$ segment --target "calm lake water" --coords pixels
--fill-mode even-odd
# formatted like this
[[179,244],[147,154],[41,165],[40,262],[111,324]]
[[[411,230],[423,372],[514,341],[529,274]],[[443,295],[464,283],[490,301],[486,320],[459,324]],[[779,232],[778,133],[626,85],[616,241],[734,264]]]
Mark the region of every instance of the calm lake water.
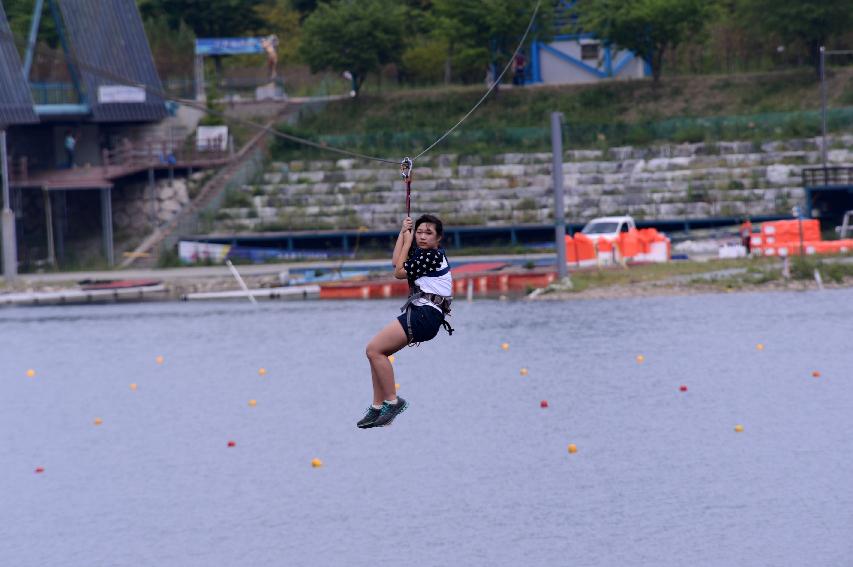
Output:
[[[453,320],[457,333],[399,353],[395,365],[401,393],[412,405],[390,428],[361,431],[354,427],[372,396],[363,345],[396,313],[399,302],[328,302],[115,305],[0,309],[0,566],[248,566],[321,565],[824,566],[853,565],[853,289],[810,293],[718,295],[609,301],[457,303]],[[323,468],[311,468],[312,458],[323,459]]]

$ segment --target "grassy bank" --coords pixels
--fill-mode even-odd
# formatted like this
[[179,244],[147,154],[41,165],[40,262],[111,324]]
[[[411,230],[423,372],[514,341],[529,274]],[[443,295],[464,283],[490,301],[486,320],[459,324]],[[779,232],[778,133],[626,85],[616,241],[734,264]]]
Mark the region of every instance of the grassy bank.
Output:
[[793,258],[790,262],[790,275],[786,278],[783,273],[783,263],[780,258],[761,258],[718,260],[703,262],[688,261],[633,266],[626,268],[616,267],[571,271],[572,290],[543,294],[543,298],[556,298],[587,297],[596,299],[653,295],[676,295],[694,293],[763,290],[798,290],[816,287],[814,271],[820,272],[823,283],[828,287],[853,285],[853,264],[849,258],[832,257],[822,258]]
[[[565,139],[568,147],[588,147],[649,144],[660,141],[689,142],[739,139],[758,140],[816,135],[820,132],[819,85],[812,70],[773,73],[665,78],[658,86],[649,80],[615,81],[590,85],[503,89],[488,99],[460,130],[442,144],[441,151],[484,153],[508,151],[537,151],[549,149],[547,118],[552,110],[564,113],[566,124]],[[468,111],[484,92],[483,86],[403,91],[329,103],[317,112],[302,116],[297,126],[288,128],[291,132],[330,144],[370,153],[397,156],[423,148]],[[853,125],[853,68],[836,68],[828,82],[829,128],[836,131]],[[331,154],[281,141],[273,149],[275,159],[329,158]]]

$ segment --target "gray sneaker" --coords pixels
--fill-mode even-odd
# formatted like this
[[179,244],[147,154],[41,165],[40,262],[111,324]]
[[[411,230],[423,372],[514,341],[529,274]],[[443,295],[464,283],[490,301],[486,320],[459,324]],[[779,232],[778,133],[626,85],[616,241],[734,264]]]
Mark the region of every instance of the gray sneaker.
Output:
[[397,403],[393,405],[384,402],[381,411],[380,409],[380,414],[373,422],[371,426],[374,427],[382,427],[390,425],[397,416],[406,410],[408,406],[408,402],[401,397],[397,397]]
[[370,428],[374,426],[374,422],[381,415],[381,410],[377,409],[372,406],[369,406],[365,415],[362,419],[357,422],[357,427],[362,429],[366,428]]

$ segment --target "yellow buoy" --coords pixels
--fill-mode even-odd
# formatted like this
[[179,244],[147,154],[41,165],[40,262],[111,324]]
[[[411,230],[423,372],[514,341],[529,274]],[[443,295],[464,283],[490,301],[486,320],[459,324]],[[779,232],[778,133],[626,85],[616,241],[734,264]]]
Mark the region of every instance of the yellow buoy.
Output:
[[34,377],[36,373],[34,369],[28,369],[26,372],[26,376],[30,378]]
[[257,405],[257,401],[254,399],[250,399],[252,400],[249,400],[248,404],[250,407],[254,407]]
[[528,374],[528,369],[525,367],[524,367],[520,369],[520,375],[523,376],[527,376]]
[[103,422],[101,418],[95,418],[94,423],[95,426],[101,425]]
[[317,458],[313,458],[311,462],[311,466],[314,468],[318,468],[323,466],[323,464],[321,460]]
[[132,383],[130,384],[130,388],[132,391],[136,391],[137,389],[137,385],[136,383]]
[[738,432],[743,432],[744,430],[744,426],[739,424],[735,426],[735,431]]
[[259,367],[258,373],[260,376],[264,376],[267,374],[267,370],[265,368],[261,367],[260,369]]
[[395,391],[400,389],[400,384],[399,383],[395,383]]
[[569,444],[568,447],[568,452],[571,454],[573,454],[577,452],[577,446],[574,444]]
[[505,351],[509,349],[509,343],[505,342],[501,344],[501,348]]
[[643,363],[645,359],[644,355],[640,354],[641,355],[637,355],[636,358],[637,363]]
[[393,364],[395,361],[395,356],[393,354],[388,356],[388,360]]
[[756,345],[756,349],[760,351],[764,350],[764,345],[763,343],[759,343]]
[[163,364],[164,360],[164,357],[160,355],[159,355],[155,358],[155,362],[158,364]]

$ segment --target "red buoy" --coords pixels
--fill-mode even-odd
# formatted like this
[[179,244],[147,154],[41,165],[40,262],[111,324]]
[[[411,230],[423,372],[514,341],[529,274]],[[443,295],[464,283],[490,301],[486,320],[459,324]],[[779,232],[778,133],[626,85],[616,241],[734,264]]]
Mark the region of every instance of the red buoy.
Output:
[[234,447],[236,446],[236,442],[234,441],[228,441],[227,446],[230,447]]
[[35,473],[39,474],[44,472],[44,468],[42,467],[38,467],[35,469]]
[[679,389],[680,389],[681,392],[686,392],[687,390],[687,386],[685,385],[681,385]]
[[540,403],[540,407],[543,408],[548,408],[549,406],[547,400],[542,400]]

